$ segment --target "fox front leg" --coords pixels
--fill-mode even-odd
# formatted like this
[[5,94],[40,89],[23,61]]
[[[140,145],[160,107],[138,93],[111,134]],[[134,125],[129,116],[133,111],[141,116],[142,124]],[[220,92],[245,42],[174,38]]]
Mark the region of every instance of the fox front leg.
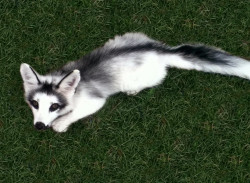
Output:
[[73,123],[76,122],[81,119],[95,113],[96,112],[100,109],[102,108],[106,101],[106,98],[88,98],[90,99],[78,100],[75,108],[76,109],[74,109],[66,115],[60,117],[53,122],[52,125],[53,130],[57,132],[65,132],[67,131],[69,126]]
[[53,120],[52,126],[53,130],[60,133],[62,132],[66,132],[68,129],[68,128],[70,125],[78,120],[79,119],[75,118],[74,117],[71,113],[73,112],[70,112],[70,113],[57,119],[54,122]]

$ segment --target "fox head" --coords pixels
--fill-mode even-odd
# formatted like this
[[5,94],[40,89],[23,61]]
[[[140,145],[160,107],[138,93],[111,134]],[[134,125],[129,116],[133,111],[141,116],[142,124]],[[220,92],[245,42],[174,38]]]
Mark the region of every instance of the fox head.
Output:
[[79,70],[74,70],[64,75],[47,75],[43,76],[38,74],[34,69],[27,64],[23,63],[20,68],[20,72],[23,80],[23,84],[25,92],[25,99],[28,104],[32,110],[34,119],[34,124],[35,128],[39,130],[43,130],[51,126],[54,120],[55,120],[72,111],[73,107],[72,100],[80,80],[80,74]]

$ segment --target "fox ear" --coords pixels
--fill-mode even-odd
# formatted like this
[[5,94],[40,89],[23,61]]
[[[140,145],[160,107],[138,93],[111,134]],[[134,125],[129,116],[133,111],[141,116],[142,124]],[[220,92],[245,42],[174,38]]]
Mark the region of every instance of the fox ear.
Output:
[[26,92],[33,89],[37,87],[37,85],[41,84],[41,82],[39,78],[40,77],[38,73],[31,67],[27,64],[26,63],[22,63],[20,67],[20,72],[23,80],[24,86],[24,88]]
[[76,87],[77,87],[81,77],[80,76],[80,71],[78,70],[73,70],[73,71],[69,73],[61,79],[61,80],[57,85],[58,91],[65,94],[69,95],[73,95],[75,91]]

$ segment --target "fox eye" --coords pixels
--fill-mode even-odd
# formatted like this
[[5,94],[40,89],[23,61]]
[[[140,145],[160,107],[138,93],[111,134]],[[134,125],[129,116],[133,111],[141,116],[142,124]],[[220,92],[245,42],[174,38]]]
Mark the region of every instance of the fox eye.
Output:
[[38,109],[39,105],[37,101],[35,100],[31,100],[30,103],[35,109]]
[[49,111],[50,110],[52,112],[58,109],[60,106],[58,103],[53,103],[50,107]]

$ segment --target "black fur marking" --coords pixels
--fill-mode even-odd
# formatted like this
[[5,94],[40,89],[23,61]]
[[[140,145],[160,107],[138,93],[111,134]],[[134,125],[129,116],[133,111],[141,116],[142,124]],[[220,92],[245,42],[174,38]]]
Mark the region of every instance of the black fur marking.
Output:
[[42,83],[42,85],[40,89],[41,92],[45,93],[50,94],[54,92],[53,87],[54,89],[54,85],[50,83],[44,82],[46,83]]
[[188,59],[195,59],[197,58],[202,61],[206,61],[212,63],[212,64],[223,65],[230,65],[230,62],[228,58],[232,57],[231,56],[231,55],[225,52],[215,49],[202,45],[182,45],[182,46],[175,48],[171,49],[170,52],[171,53],[175,53],[179,54]]
[[41,82],[38,77],[36,73],[33,69],[34,68],[30,67],[31,70],[35,76],[38,82],[38,84],[41,84]]

